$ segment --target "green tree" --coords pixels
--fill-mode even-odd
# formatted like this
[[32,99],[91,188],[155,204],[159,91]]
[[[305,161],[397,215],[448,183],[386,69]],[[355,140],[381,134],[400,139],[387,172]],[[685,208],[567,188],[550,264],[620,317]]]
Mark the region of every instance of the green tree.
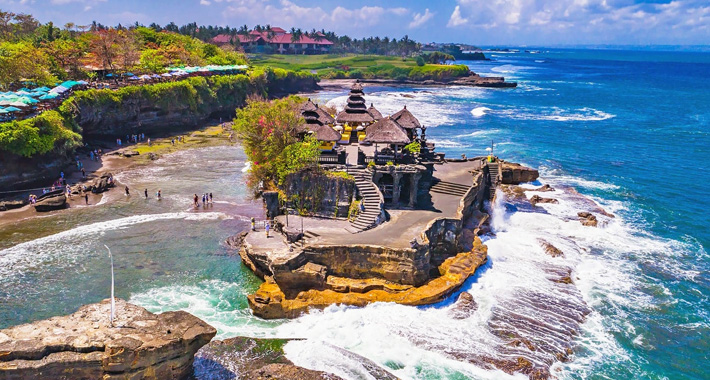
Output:
[[37,48],[26,42],[19,42],[15,43],[7,42],[2,42],[0,45],[0,86],[6,88],[10,85],[19,83],[26,80],[34,82],[38,84],[45,84],[50,85],[56,83],[57,79],[49,71],[50,61],[46,53],[42,50]]

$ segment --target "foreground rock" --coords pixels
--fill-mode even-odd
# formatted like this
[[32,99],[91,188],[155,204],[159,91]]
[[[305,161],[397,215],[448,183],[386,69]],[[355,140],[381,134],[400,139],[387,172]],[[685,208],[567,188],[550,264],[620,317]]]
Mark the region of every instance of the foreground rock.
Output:
[[62,209],[66,208],[67,202],[66,196],[62,193],[58,194],[39,199],[34,205],[36,211],[40,212],[44,212]]
[[113,175],[110,173],[105,173],[98,178],[94,180],[94,182],[87,188],[93,193],[98,194],[107,191],[111,188],[115,186],[113,179]]
[[110,301],[106,300],[96,304],[85,305],[73,314],[17,326],[0,331],[0,379],[28,379],[33,378],[56,379],[182,379],[191,374],[194,354],[216,335],[215,329],[191,314],[181,311],[153,314],[142,308],[119,299],[116,303],[116,319],[113,327],[109,327]]
[[19,200],[21,201],[10,201],[0,202],[0,211],[5,211],[20,208],[27,204],[27,201],[23,201]]
[[464,319],[470,317],[478,308],[478,306],[472,295],[470,293],[463,291],[459,296],[452,309],[449,310],[449,314],[452,318],[457,319]]
[[531,205],[536,205],[540,203],[554,204],[558,204],[560,202],[556,199],[552,198],[544,198],[537,195],[533,195],[530,200]]
[[538,170],[523,166],[519,164],[510,162],[502,161],[501,172],[502,170],[502,183],[505,184],[515,184],[515,185],[527,182],[532,182],[538,179],[539,175]]
[[296,366],[284,356],[283,346],[289,340],[281,339],[263,339],[243,337],[236,337],[220,341],[215,341],[202,348],[197,354],[194,368],[194,377],[198,379],[291,379],[318,380],[336,380],[341,379],[334,375],[319,371],[315,371]]
[[538,239],[538,241],[541,246],[545,252],[549,255],[553,257],[563,257],[564,253],[559,249],[550,243],[543,239]]

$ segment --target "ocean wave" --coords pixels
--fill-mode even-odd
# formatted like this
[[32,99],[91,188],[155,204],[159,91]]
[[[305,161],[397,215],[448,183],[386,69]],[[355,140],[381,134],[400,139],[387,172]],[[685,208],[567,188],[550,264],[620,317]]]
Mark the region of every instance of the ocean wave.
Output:
[[473,137],[477,137],[493,135],[497,134],[501,132],[499,129],[486,129],[488,130],[483,130],[475,131],[470,133],[453,136],[456,138]]
[[471,114],[475,117],[481,117],[487,114],[491,109],[487,107],[477,107],[472,110],[471,109]]
[[435,146],[442,148],[467,148],[472,146],[469,144],[463,144],[459,142],[454,141],[445,139],[435,139],[429,138],[428,141],[435,144]]
[[95,245],[95,237],[109,231],[127,228],[134,225],[152,222],[181,219],[188,221],[215,220],[225,220],[233,217],[219,212],[206,212],[202,213],[184,212],[138,215],[80,226],[55,234],[22,243],[6,249],[0,250],[0,283],[15,276],[22,275],[22,271],[27,268],[31,268],[53,260],[58,257],[62,257],[63,265],[69,265],[80,259],[76,256]]
[[519,120],[536,120],[559,121],[563,122],[570,121],[600,121],[610,119],[616,117],[616,115],[608,113],[588,107],[571,110],[567,110],[556,107],[550,107],[548,108],[541,108],[536,110],[524,109],[514,109],[502,110],[496,113],[504,115],[512,119]]

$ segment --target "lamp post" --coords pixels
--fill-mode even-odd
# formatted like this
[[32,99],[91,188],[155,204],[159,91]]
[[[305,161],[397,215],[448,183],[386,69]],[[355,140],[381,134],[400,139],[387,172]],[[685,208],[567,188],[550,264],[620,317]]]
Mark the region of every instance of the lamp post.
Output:
[[110,250],[108,246],[104,245],[108,252],[111,264],[111,296],[110,319],[110,324],[113,328],[113,322],[115,318],[115,311],[114,282],[114,267],[112,255]]

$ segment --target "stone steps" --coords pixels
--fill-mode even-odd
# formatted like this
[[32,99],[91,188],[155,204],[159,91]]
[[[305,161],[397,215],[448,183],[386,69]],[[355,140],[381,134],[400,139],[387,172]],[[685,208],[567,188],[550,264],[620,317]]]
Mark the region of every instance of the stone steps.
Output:
[[368,229],[374,227],[380,214],[380,204],[379,191],[372,182],[369,174],[362,169],[355,169],[348,172],[355,177],[355,184],[362,199],[361,201],[365,208],[351,224],[346,230],[352,233],[360,232]]
[[444,181],[440,181],[435,183],[431,186],[430,191],[436,193],[452,195],[459,197],[464,196],[469,190],[472,187],[456,183]]

